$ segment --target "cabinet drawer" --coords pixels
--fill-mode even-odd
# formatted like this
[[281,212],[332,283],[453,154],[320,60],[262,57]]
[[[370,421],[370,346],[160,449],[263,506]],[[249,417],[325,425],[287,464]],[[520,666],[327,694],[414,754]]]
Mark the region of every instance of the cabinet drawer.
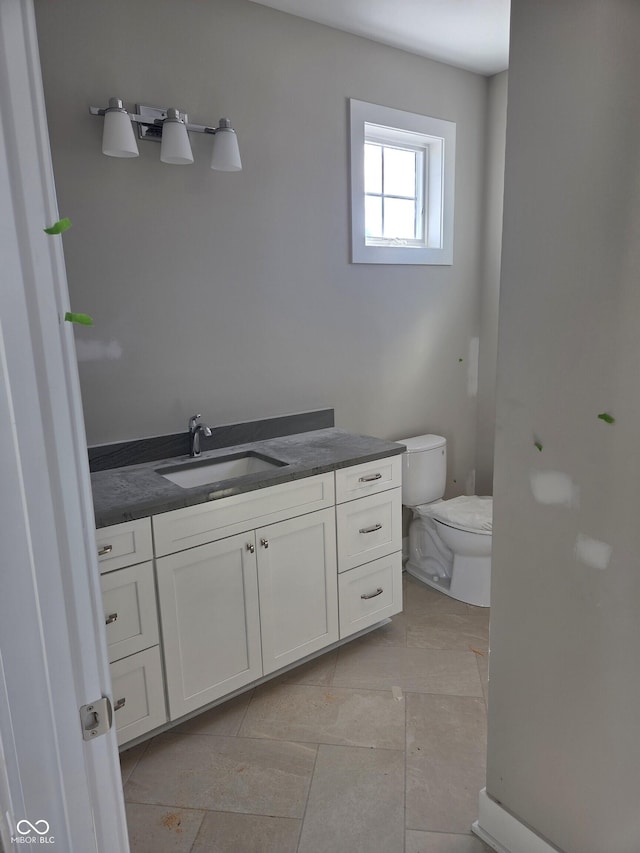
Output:
[[335,471],[336,488],[336,503],[340,503],[401,486],[402,468],[402,455],[397,455]]
[[343,573],[339,575],[339,597],[340,635],[341,639],[393,615],[402,611],[402,561],[401,552],[397,552],[387,557],[381,558]]
[[119,746],[165,723],[166,719],[162,671],[159,647],[156,646],[111,664],[111,672],[114,718]]
[[401,518],[401,489],[397,488],[380,494],[362,498],[337,506],[338,571],[343,572],[356,566],[401,549],[402,543]]
[[335,493],[333,473],[301,479],[165,513],[153,518],[153,526],[157,556],[163,556],[227,537],[258,527],[333,506]]
[[153,559],[153,553],[150,518],[146,518],[98,529],[96,533],[98,560],[101,574],[117,569]]
[[153,566],[151,561],[105,574],[101,578],[101,584],[109,657],[110,663],[150,647],[158,643],[158,628]]

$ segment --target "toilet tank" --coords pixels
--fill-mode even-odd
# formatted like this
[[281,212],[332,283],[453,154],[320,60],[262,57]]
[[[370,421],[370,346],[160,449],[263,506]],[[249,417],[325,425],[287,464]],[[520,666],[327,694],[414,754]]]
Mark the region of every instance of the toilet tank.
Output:
[[403,456],[402,502],[407,506],[416,506],[434,501],[443,497],[446,486],[446,439],[441,436],[430,434],[396,440],[401,444],[405,444],[407,449]]

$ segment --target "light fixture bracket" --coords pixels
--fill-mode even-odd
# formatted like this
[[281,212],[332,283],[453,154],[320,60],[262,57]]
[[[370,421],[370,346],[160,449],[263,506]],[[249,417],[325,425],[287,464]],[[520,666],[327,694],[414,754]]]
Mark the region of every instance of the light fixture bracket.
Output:
[[[138,130],[138,137],[143,140],[161,142],[162,138],[162,123],[167,117],[167,109],[136,104],[136,113],[139,118],[136,122]],[[188,114],[179,111],[180,118],[187,124],[188,122]]]

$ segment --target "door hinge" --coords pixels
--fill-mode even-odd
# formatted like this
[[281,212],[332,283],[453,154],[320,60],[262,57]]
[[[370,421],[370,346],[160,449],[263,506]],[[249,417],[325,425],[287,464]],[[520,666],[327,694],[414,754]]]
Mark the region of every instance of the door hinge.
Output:
[[80,708],[80,714],[83,737],[84,740],[91,740],[98,736],[106,733],[111,729],[113,718],[112,704],[107,696],[85,705]]

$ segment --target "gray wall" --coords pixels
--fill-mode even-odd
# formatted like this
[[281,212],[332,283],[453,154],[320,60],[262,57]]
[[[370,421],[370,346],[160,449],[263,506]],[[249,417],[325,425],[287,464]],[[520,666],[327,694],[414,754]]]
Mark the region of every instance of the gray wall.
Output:
[[493,494],[493,469],[496,369],[498,334],[498,316],[502,235],[507,101],[507,71],[489,78],[486,131],[483,255],[479,321],[480,325],[478,380],[476,492],[481,495]]
[[[338,426],[388,438],[430,431],[444,434],[450,441],[449,491],[460,492],[475,466],[476,400],[468,379],[470,342],[478,336],[487,79],[241,0],[110,0],[37,0],[37,12],[46,99],[60,209],[75,225],[63,238],[73,309],[94,315],[96,328],[76,331],[88,440],[93,443],[182,430],[194,410],[216,424],[334,405]],[[370,266],[349,264],[347,99],[351,97],[456,121],[457,127],[455,258],[453,267]],[[119,160],[101,156],[102,121],[88,115],[87,105],[104,105],[109,97],[186,109],[195,122],[211,122],[228,115],[237,129],[244,165],[242,174],[209,171],[209,139],[192,137],[196,165],[182,168],[160,164],[158,145],[141,142],[139,159]]]
[[[640,73],[640,5],[634,0],[513,0],[498,367],[488,764],[487,789],[490,796],[566,853],[636,853],[640,848],[640,666],[640,593],[638,508],[640,409],[640,113],[637,96]],[[596,415],[611,412],[617,421],[609,426]]]

